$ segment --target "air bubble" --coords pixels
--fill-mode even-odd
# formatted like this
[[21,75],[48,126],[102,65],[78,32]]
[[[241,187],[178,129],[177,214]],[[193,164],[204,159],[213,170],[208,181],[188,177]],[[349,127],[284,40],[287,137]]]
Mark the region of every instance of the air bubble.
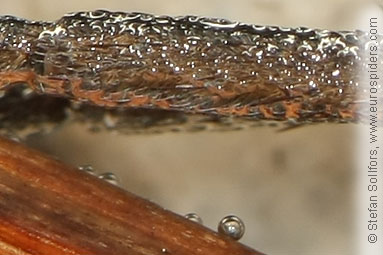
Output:
[[195,213],[189,213],[185,215],[185,219],[186,218],[191,221],[201,224],[203,224],[203,222],[200,216]]
[[103,173],[99,175],[98,174],[98,178],[99,178],[106,181],[107,182],[117,186],[118,184],[119,186],[119,182],[117,177],[112,173]]
[[218,226],[218,232],[222,234],[226,235],[236,240],[239,240],[244,234],[245,230],[245,226],[242,220],[236,216],[232,215],[223,218],[220,222]]
[[336,70],[332,72],[332,76],[334,76],[334,77],[339,75],[340,73],[340,71],[338,70]]

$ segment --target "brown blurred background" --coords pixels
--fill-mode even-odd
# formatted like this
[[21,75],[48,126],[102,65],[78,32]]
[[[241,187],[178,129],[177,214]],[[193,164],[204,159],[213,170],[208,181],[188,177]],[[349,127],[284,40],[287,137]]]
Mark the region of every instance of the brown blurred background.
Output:
[[[34,137],[30,143],[73,165],[91,164],[99,172],[111,171],[119,176],[123,186],[128,190],[153,201],[179,214],[195,212],[201,216],[208,227],[215,229],[220,219],[225,215],[234,214],[243,219],[247,229],[242,242],[269,254],[352,254],[353,245],[352,234],[352,186],[354,171],[353,153],[355,124],[318,124],[282,132],[267,126],[240,131],[173,134],[120,135],[112,133],[91,133],[83,126],[67,125],[57,130],[48,137]],[[367,3],[363,0],[288,0],[195,0],[186,2],[173,0],[151,1],[117,0],[54,1],[42,0],[27,1],[1,0],[1,14],[9,14],[32,19],[57,19],[67,12],[100,9],[148,12],[158,14],[178,15],[191,14],[219,17],[251,23],[290,26],[304,26],[342,30],[357,28],[357,16]]]

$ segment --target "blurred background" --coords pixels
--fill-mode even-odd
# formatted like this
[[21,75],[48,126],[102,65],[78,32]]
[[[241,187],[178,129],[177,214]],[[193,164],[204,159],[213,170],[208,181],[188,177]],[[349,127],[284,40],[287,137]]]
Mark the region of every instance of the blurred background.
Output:
[[[119,177],[124,188],[179,214],[194,212],[201,216],[206,226],[215,229],[221,218],[229,214],[235,214],[245,222],[246,232],[242,242],[268,254],[352,254],[353,246],[353,190],[354,163],[353,158],[355,124],[320,124],[297,128],[288,131],[278,132],[279,128],[267,126],[249,129],[243,131],[125,135],[89,132],[84,126],[68,124],[57,129],[49,137],[32,137],[28,143],[72,165],[90,164],[99,172],[113,172]],[[340,30],[356,29],[360,13],[368,4],[363,0],[209,0],[178,1],[174,0],[151,1],[135,0],[106,0],[59,1],[37,0],[31,1],[1,0],[1,13],[39,20],[55,20],[68,12],[100,9],[147,12],[155,14],[182,15],[190,14],[217,17],[257,24],[269,24],[290,27],[302,26]]]

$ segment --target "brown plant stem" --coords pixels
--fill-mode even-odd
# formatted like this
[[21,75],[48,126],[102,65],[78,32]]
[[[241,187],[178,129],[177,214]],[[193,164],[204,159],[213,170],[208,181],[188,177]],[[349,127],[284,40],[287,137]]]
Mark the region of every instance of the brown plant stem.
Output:
[[135,255],[174,254],[181,255],[204,254],[216,255],[223,254],[261,254],[256,251],[237,242],[160,207],[148,201],[84,172],[79,171],[26,146],[0,137],[0,255],[103,255],[124,254]]

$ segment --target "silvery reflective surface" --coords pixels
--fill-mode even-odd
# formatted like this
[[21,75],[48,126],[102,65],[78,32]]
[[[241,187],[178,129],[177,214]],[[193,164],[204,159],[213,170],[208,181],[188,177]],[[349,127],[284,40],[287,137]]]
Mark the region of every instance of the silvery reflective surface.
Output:
[[223,218],[220,222],[218,226],[218,232],[227,235],[236,240],[238,240],[244,235],[245,231],[245,226],[243,222],[239,217],[232,215]]

